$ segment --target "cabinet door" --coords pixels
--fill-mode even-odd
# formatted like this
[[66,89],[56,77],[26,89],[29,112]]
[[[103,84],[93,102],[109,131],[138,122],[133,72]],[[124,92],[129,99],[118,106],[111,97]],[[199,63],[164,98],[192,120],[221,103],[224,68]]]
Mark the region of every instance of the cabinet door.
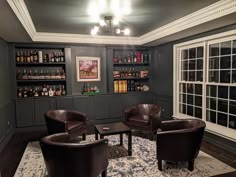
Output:
[[16,100],[16,123],[17,127],[22,127],[31,126],[33,125],[34,111],[34,103],[33,99],[27,98],[29,99],[24,99]]
[[95,105],[95,119],[102,119],[109,118],[109,103],[110,105],[109,100],[110,100],[108,95],[96,95],[95,98],[94,103],[95,103],[94,107]]
[[123,116],[124,108],[124,102],[123,95],[119,94],[120,95],[101,95],[95,96],[95,118],[98,119],[105,119],[114,118],[118,118]]
[[94,101],[93,96],[83,96],[79,97],[74,97],[74,110],[85,113],[87,116],[88,120],[90,120],[94,119]]
[[108,108],[109,112],[109,117],[112,118],[118,118],[123,117],[124,113],[124,99],[123,94],[118,94],[120,95],[109,95],[109,110]]
[[37,125],[45,125],[45,122],[44,115],[47,111],[51,109],[55,109],[56,106],[55,105],[54,99],[42,98],[44,99],[35,99],[35,105],[34,103],[35,111],[35,117],[34,124]]
[[64,97],[62,98],[57,98],[56,101],[56,109],[63,109],[72,110],[74,109],[73,98],[74,97]]

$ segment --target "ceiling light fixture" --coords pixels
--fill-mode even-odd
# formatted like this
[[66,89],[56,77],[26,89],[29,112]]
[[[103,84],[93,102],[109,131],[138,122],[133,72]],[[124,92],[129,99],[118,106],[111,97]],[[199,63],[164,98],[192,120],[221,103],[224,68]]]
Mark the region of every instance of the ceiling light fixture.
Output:
[[102,34],[116,34],[118,35],[122,33],[125,35],[129,35],[130,34],[130,30],[128,28],[124,29],[123,30],[119,28],[119,22],[120,22],[119,18],[114,18],[114,20],[112,16],[105,16],[103,20],[102,18],[99,22],[99,25],[101,26],[93,26],[95,27],[91,30],[91,34],[93,35]]

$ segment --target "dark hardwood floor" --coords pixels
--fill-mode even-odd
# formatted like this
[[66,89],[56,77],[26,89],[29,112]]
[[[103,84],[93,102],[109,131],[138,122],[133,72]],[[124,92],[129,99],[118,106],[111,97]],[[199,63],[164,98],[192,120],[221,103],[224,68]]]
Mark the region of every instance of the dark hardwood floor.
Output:
[[[13,177],[18,165],[20,161],[26,146],[28,142],[32,141],[36,141],[40,139],[42,137],[46,135],[46,131],[22,131],[14,134],[10,141],[0,154],[0,163],[1,177]],[[235,168],[236,168],[236,154],[224,150],[210,143],[203,141],[202,145],[201,150],[211,155],[225,163]],[[134,132],[135,135],[145,137],[145,134],[138,132]],[[93,133],[94,128],[89,128],[89,134]],[[221,177],[227,177],[227,173],[226,175]]]

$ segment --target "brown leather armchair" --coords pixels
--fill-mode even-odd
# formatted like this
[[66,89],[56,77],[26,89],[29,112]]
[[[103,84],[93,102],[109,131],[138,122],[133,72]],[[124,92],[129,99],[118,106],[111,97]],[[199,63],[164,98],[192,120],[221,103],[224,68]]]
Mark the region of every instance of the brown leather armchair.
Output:
[[139,104],[125,110],[125,122],[130,128],[135,129],[147,131],[151,132],[152,136],[160,126],[161,122],[160,118],[161,112],[161,108],[159,105],[151,104]]
[[86,125],[87,118],[86,114],[77,111],[63,110],[50,110],[45,113],[45,117],[48,133],[49,135],[57,133],[66,132],[67,132],[70,134],[83,134],[83,139],[85,139]]
[[158,165],[158,169],[162,171],[162,160],[178,162],[176,161],[188,161],[188,168],[191,172],[194,168],[194,161],[197,156],[199,152],[202,140],[204,133],[205,125],[206,127],[205,122],[199,119],[186,119],[182,120],[175,120],[165,121],[161,123],[161,131],[157,133],[157,138],[156,142]]
[[106,139],[97,140],[92,142],[78,143],[78,141],[72,137],[67,133],[59,133],[44,137],[40,140],[40,144],[42,152],[48,173],[48,177],[96,177],[102,173],[102,177],[106,177],[107,172],[108,160],[108,140]]

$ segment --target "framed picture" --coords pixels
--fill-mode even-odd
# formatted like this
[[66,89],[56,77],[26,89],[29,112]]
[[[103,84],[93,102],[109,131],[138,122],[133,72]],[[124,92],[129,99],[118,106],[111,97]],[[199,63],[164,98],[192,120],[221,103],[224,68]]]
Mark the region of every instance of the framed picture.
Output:
[[81,57],[76,57],[76,68],[77,80],[78,82],[95,81],[99,81],[101,80],[100,71],[100,57],[87,57],[83,56]]

